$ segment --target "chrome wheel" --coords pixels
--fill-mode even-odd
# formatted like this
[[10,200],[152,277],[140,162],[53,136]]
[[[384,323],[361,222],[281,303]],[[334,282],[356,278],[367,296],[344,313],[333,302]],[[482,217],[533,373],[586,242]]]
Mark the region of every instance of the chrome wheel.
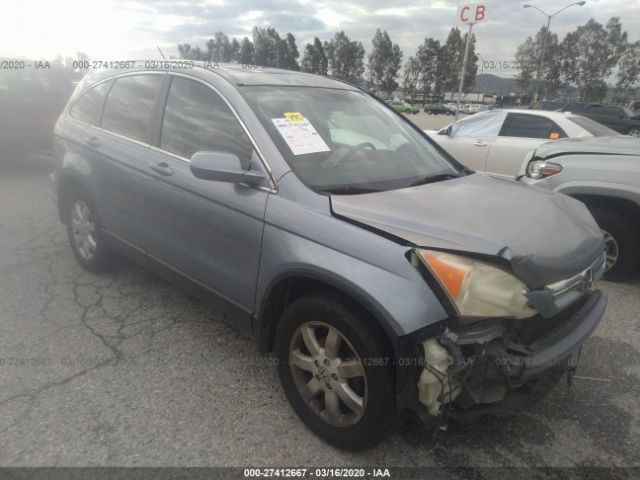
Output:
[[607,232],[603,231],[605,242],[606,267],[606,271],[610,270],[617,262],[619,257],[619,247],[617,242],[613,236]]
[[636,129],[629,131],[628,135],[634,137],[640,137],[640,130]]
[[92,214],[86,203],[81,200],[77,200],[72,206],[70,220],[74,243],[79,254],[86,260],[91,260],[95,255],[97,243],[96,240],[96,229]]
[[348,427],[354,425],[362,418],[367,406],[367,385],[365,371],[361,360],[353,347],[343,334],[333,327],[321,322],[309,322],[300,326],[295,332],[291,340],[289,350],[289,363],[296,388],[304,401],[313,412],[329,424],[339,427]]

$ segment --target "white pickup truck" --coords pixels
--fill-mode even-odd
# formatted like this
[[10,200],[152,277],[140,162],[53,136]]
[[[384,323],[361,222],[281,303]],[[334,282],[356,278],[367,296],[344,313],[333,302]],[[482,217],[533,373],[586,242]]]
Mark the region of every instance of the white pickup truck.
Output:
[[570,138],[545,143],[532,152],[520,171],[520,181],[553,190],[577,198],[585,203],[604,232],[606,242],[607,270],[605,277],[611,280],[622,280],[634,274],[640,265],[640,139],[627,136]]

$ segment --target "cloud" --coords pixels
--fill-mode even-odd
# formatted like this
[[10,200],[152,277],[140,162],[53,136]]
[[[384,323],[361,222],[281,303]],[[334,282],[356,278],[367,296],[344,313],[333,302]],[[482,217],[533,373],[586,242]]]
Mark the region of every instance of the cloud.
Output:
[[[91,58],[118,59],[157,55],[156,46],[160,46],[166,53],[176,55],[178,42],[201,46],[219,30],[232,37],[250,36],[252,25],[271,25],[283,35],[289,31],[295,35],[300,50],[315,36],[328,41],[338,30],[344,30],[352,39],[361,41],[368,52],[376,28],[387,30],[393,41],[399,44],[406,60],[427,36],[444,41],[450,29],[456,25],[456,13],[460,3],[447,0],[307,0],[92,0],[70,0],[52,3],[45,0],[21,0],[3,8],[3,27],[0,31],[0,55],[53,58],[56,54],[73,55],[78,51],[85,51]],[[493,0],[488,4],[488,21],[473,28],[477,41],[476,48],[486,60],[513,60],[516,46],[535,33],[547,20],[536,10],[522,8],[522,3],[512,0]],[[587,0],[585,7],[572,7],[553,18],[551,28],[561,38],[569,31],[593,18],[604,24],[612,16],[618,16],[633,42],[640,37],[640,10],[636,0]],[[551,13],[562,6],[551,0],[530,0],[540,8]],[[38,19],[32,16],[33,11],[40,12]],[[494,71],[499,74],[515,73]]]

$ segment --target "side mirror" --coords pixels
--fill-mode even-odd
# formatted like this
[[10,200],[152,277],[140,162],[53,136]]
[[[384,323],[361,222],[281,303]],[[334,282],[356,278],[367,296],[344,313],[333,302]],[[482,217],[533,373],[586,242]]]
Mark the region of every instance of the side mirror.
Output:
[[452,126],[454,125],[449,125],[449,126],[441,130],[438,134],[440,135],[444,135],[451,136],[452,130]]
[[239,158],[234,154],[226,152],[202,151],[194,154],[191,159],[190,167],[194,176],[201,179],[231,183],[243,183],[253,186],[261,186],[267,184],[267,179],[264,173],[260,171],[251,169],[247,170],[243,169]]

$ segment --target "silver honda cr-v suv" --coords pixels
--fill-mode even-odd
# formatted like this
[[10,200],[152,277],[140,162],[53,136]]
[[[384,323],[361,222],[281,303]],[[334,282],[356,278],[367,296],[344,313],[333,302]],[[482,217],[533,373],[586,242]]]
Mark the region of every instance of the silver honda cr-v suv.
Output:
[[255,331],[261,352],[275,351],[281,383],[294,410],[309,428],[326,441],[343,448],[363,450],[388,436],[402,412],[415,409],[425,421],[466,420],[485,413],[511,413],[544,394],[572,366],[572,356],[596,327],[605,310],[606,296],[593,287],[604,270],[604,237],[583,204],[568,197],[467,171],[400,114],[360,89],[334,79],[280,70],[172,62],[141,62],[129,69],[93,72],[79,84],[55,128],[56,169],[52,177],[60,218],[67,225],[72,251],[83,267],[96,273],[112,266],[114,253],[130,256],[164,277],[225,308],[228,318]]

